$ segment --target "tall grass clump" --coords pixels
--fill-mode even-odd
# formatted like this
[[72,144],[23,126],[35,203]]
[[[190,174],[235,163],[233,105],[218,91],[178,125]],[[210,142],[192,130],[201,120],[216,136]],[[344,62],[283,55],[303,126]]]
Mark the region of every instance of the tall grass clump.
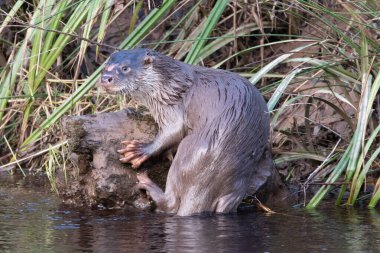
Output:
[[[112,51],[137,47],[149,47],[191,64],[197,64],[234,71],[249,79],[266,97],[272,118],[272,144],[276,165],[286,182],[299,187],[299,194],[305,197],[306,207],[315,209],[330,192],[337,192],[335,199],[337,205],[352,205],[364,199],[369,207],[375,207],[380,199],[379,162],[379,101],[378,92],[380,83],[379,66],[380,4],[373,0],[361,1],[256,1],[230,1],[226,0],[204,1],[181,1],[167,0],[158,5],[153,1],[148,1],[80,0],[43,0],[30,2],[15,1],[13,7],[1,7],[6,15],[1,16],[0,36],[3,43],[0,49],[0,145],[0,170],[7,170],[18,164],[21,171],[35,171],[44,164],[49,177],[53,180],[55,163],[60,160],[48,144],[59,142],[59,120],[63,115],[90,113],[114,110],[123,106],[122,102],[93,90],[102,69],[102,65]],[[55,144],[58,149],[66,143]]]

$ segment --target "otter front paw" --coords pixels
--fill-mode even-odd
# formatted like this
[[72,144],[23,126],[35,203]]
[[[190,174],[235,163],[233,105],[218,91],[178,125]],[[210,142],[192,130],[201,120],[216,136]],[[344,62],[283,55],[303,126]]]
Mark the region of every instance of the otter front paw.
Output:
[[147,144],[143,143],[140,142],[136,140],[131,140],[133,141],[125,141],[121,142],[127,146],[123,149],[117,151],[121,154],[124,156],[120,159],[121,162],[126,163],[131,163],[133,168],[135,169],[141,166],[142,163],[146,161],[149,157],[149,155],[147,151],[146,153],[146,148]]

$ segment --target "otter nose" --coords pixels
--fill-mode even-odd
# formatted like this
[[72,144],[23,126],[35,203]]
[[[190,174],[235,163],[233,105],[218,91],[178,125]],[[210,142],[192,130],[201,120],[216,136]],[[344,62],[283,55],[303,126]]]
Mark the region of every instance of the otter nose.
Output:
[[101,82],[104,84],[111,84],[113,80],[113,77],[112,76],[107,74],[103,74],[101,77]]

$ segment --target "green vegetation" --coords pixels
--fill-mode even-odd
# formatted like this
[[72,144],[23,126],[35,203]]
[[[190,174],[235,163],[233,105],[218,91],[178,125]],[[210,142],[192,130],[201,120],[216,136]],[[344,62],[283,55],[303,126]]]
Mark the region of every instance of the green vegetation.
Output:
[[188,63],[228,69],[246,77],[263,92],[272,115],[272,140],[274,157],[279,170],[288,183],[300,186],[300,193],[310,189],[316,190],[307,204],[307,208],[314,208],[334,189],[340,190],[336,197],[336,205],[352,205],[366,198],[368,207],[375,207],[380,199],[379,140],[380,102],[378,94],[380,86],[379,60],[380,46],[380,4],[376,0],[356,1],[309,1],[305,0],[261,1],[181,1],[167,0],[156,6],[154,1],[130,1],[126,3],[112,0],[52,0],[28,1],[18,0],[10,7],[1,6],[0,46],[0,171],[16,165],[15,170],[22,172],[45,167],[49,178],[53,181],[55,166],[61,160],[55,151],[65,144],[50,146],[59,142],[58,130],[61,116],[115,110],[122,106],[122,102],[95,91],[94,87],[102,69],[102,63],[115,48],[126,49],[138,46],[153,48]]

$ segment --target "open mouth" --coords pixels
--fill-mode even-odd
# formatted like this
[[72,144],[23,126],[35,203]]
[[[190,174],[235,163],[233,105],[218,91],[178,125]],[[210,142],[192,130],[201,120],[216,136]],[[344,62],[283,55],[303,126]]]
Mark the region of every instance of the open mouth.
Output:
[[98,87],[102,88],[100,89],[102,90],[109,94],[127,94],[128,96],[129,92],[128,89],[121,87],[111,85],[102,83],[98,83]]

